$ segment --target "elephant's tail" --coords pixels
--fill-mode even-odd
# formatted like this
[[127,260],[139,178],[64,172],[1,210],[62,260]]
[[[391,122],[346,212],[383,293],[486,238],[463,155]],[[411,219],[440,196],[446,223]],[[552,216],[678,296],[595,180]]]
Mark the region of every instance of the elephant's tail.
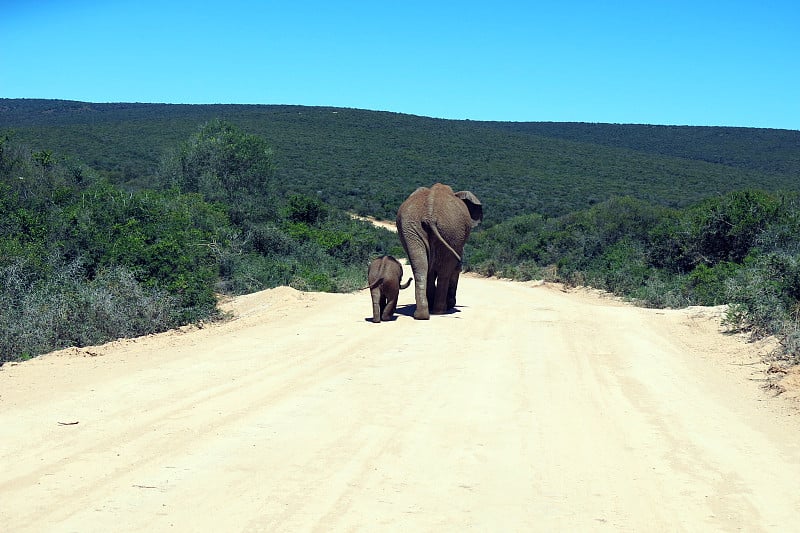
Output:
[[409,286],[413,279],[414,278],[409,278],[407,282],[405,284],[401,284],[400,287],[400,289],[405,289]]
[[453,249],[450,245],[441,235],[435,222],[428,224],[432,232],[438,240],[442,242],[447,249],[450,250],[460,263],[462,260],[461,256]]
[[381,277],[375,281],[367,287],[365,288],[373,289],[379,286],[383,283],[384,279],[385,278]]

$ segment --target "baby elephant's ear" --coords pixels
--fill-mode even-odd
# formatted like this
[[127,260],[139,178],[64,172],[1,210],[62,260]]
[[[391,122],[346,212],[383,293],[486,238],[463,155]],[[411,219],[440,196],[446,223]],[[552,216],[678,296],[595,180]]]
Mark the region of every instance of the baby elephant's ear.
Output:
[[460,198],[465,204],[469,210],[472,221],[472,227],[476,226],[483,220],[483,214],[482,205],[479,199],[470,191],[461,191],[454,193],[456,197]]

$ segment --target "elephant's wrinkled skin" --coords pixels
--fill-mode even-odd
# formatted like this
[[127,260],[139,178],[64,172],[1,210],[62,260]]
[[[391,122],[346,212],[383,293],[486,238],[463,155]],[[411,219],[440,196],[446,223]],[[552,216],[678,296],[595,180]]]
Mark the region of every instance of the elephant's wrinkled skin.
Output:
[[415,284],[416,308],[414,314],[414,319],[429,319],[430,314],[442,314],[456,306],[456,294],[464,245],[473,227],[477,226],[483,218],[482,203],[471,191],[454,192],[449,186],[438,183],[429,188],[420,187],[405,200],[398,210],[396,222],[399,237],[410,261]]
[[386,255],[375,259],[370,263],[367,274],[373,309],[373,322],[378,323],[392,319],[398,300],[399,290],[407,288],[411,282],[411,278],[402,286],[403,265],[394,257]]

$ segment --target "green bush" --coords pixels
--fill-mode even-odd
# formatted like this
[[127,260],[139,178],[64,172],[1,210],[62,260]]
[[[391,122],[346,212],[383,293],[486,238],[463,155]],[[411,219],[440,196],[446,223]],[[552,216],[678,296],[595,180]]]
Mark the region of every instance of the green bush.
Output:
[[711,306],[723,304],[729,301],[729,295],[726,288],[728,280],[734,278],[741,265],[734,262],[724,261],[709,267],[702,263],[684,277],[687,300],[696,305],[706,305]]
[[693,303],[691,299],[687,296],[682,277],[662,270],[651,270],[643,285],[634,289],[628,296],[634,301],[643,306],[654,308],[682,308]]
[[176,191],[125,193],[106,183],[98,183],[85,191],[60,213],[60,218],[52,229],[51,239],[68,260],[80,259],[86,266],[88,278],[93,278],[100,270],[120,266],[128,268],[143,285],[166,291],[178,299],[186,322],[205,315],[214,309],[216,300],[213,294],[213,287],[218,274],[218,261],[214,245],[219,245],[220,231],[229,224],[224,212],[205,202],[198,195],[181,194]]
[[650,271],[645,259],[645,254],[641,243],[628,238],[624,238],[605,248],[601,254],[593,261],[585,276],[588,283],[599,288],[620,294],[631,294],[644,284],[649,275]]
[[317,224],[323,220],[328,214],[328,209],[319,199],[310,197],[300,194],[293,194],[288,199],[285,211],[285,217],[295,223],[313,225]]
[[216,119],[205,124],[189,141],[182,143],[177,153],[165,158],[161,171],[168,182],[186,192],[199,193],[210,201],[228,201],[232,202],[248,195],[259,195],[270,188],[275,171],[273,150],[264,139],[256,135],[248,134],[230,123]]
[[752,331],[758,335],[778,334],[787,329],[796,329],[800,315],[800,256],[777,252],[778,253],[755,254],[749,256],[742,267],[736,271],[735,275],[726,280],[727,301],[732,304],[728,314],[728,323],[733,327]]

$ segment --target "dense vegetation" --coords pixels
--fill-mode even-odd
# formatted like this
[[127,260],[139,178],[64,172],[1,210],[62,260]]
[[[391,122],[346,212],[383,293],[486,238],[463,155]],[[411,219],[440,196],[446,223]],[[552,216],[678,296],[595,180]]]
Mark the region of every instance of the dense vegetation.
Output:
[[797,178],[800,173],[800,131],[593,124],[499,123],[442,120],[362,110],[287,106],[195,106],[139,104],[87,104],[74,101],[0,100],[0,362],[41,353],[60,346],[90,344],[121,336],[139,335],[215,316],[215,292],[237,294],[284,284],[306,290],[347,291],[363,285],[366,261],[378,253],[402,254],[395,236],[351,219],[345,211],[391,219],[402,200],[418,186],[440,181],[475,192],[485,204],[486,221],[468,243],[466,269],[521,279],[541,278],[600,287],[654,307],[728,303],[728,325],[759,334],[779,334],[790,358],[800,353],[797,325],[800,312],[800,255]]
[[156,190],[125,191],[80,164],[61,161],[50,151],[32,152],[5,136],[0,137],[0,362],[33,356],[62,346],[95,344],[119,337],[141,335],[216,316],[216,292],[238,294],[281,285],[316,291],[351,291],[364,285],[366,263],[374,254],[398,252],[393,234],[357,220],[315,198],[296,193],[283,196],[273,192],[272,153],[261,138],[244,133],[229,124],[214,121],[164,156],[161,170],[166,186]]
[[772,191],[796,188],[800,167],[800,131],[731,128],[541,123],[498,123],[444,120],[391,113],[350,109],[294,106],[105,104],[44,100],[0,100],[0,131],[14,129],[16,140],[36,150],[47,150],[81,161],[126,190],[160,187],[159,170],[165,147],[176,147],[212,119],[222,119],[249,134],[263,138],[274,151],[276,183],[340,208],[361,214],[393,219],[397,207],[416,187],[440,181],[475,192],[487,206],[486,226],[529,212],[556,217],[623,195],[673,207],[684,207],[711,196],[752,187]]

